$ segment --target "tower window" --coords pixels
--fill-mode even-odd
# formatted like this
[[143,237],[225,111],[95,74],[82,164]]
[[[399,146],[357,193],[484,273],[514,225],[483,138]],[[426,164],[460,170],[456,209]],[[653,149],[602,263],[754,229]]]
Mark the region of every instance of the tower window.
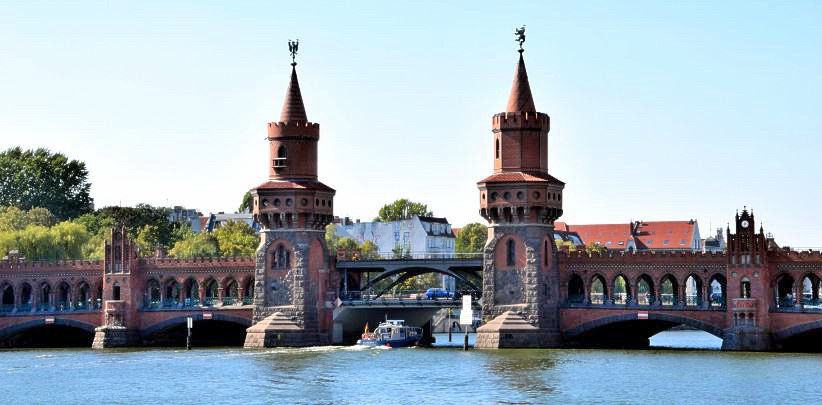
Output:
[[751,285],[750,281],[749,281],[746,276],[741,283],[741,298],[751,298]]
[[495,144],[495,158],[498,159],[500,158],[500,143],[499,139],[496,139]]
[[513,239],[509,239],[507,243],[507,265],[510,266],[514,266],[515,264],[515,259],[516,255],[515,248],[515,242]]
[[282,169],[287,167],[286,160],[287,162],[287,149],[285,145],[281,145],[277,150],[277,157],[273,161],[273,169]]

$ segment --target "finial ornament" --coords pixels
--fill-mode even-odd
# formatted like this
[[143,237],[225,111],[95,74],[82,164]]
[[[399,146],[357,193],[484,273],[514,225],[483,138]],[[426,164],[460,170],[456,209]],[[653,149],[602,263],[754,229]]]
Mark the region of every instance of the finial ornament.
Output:
[[295,41],[289,40],[288,43],[289,47],[289,51],[292,57],[292,66],[296,65],[295,59],[298,51],[299,39]]
[[522,53],[523,51],[524,53],[523,45],[525,41],[526,36],[525,35],[525,30],[526,26],[524,25],[520,28],[516,28],[515,31],[516,40],[519,44],[519,48],[518,52]]

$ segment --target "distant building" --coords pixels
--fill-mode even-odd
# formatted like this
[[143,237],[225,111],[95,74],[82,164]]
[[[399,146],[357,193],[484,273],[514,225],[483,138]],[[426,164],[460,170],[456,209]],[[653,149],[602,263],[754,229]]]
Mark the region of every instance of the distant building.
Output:
[[609,250],[626,252],[651,250],[658,251],[662,250],[679,251],[685,250],[692,251],[702,251],[702,242],[699,232],[698,224],[696,220],[686,221],[637,221],[628,223],[618,224],[569,225],[559,222],[555,224],[555,229],[566,232],[575,232],[585,245],[594,244],[602,246]]
[[221,212],[216,214],[210,214],[205,221],[204,230],[208,232],[212,232],[227,222],[235,221],[236,222],[244,222],[253,228],[257,233],[261,227],[253,220],[253,215],[250,213],[232,213],[228,214]]
[[726,243],[724,239],[723,232],[723,228],[717,228],[716,235],[706,238],[702,242],[702,252],[721,252],[725,251],[726,247]]
[[353,239],[360,243],[371,241],[376,245],[379,253],[384,256],[391,256],[398,249],[411,254],[415,257],[437,257],[453,255],[455,251],[455,235],[446,218],[418,216],[407,220],[387,222],[352,222],[346,218],[336,225],[336,235]]
[[201,213],[194,209],[187,209],[181,206],[176,206],[169,208],[168,222],[178,222],[188,224],[195,233],[200,231],[202,229],[200,219]]

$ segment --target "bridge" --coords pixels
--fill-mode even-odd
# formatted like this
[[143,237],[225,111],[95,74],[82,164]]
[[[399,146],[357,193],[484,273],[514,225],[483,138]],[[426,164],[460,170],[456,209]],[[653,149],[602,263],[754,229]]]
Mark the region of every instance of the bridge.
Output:
[[[421,326],[429,337],[432,330],[432,321],[436,313],[444,309],[461,309],[463,295],[471,295],[476,309],[480,310],[482,260],[480,254],[436,254],[416,252],[396,256],[389,254],[382,255],[374,254],[364,259],[357,259],[358,251],[337,251],[337,259],[335,267],[340,274],[339,300],[332,314],[340,341],[352,341],[362,331],[365,324],[373,326],[386,319],[404,319],[409,325]],[[460,288],[444,297],[428,297],[425,291],[398,290],[397,286],[415,277],[431,273],[453,277]]]

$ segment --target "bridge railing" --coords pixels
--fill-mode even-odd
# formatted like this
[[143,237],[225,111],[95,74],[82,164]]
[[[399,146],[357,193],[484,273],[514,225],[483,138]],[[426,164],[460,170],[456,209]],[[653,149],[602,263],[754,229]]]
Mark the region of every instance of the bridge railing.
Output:
[[368,291],[350,291],[341,293],[340,298],[344,301],[421,301],[425,300],[448,301],[459,301],[463,295],[469,295],[473,294],[475,298],[479,298],[476,291],[466,290],[448,291],[446,295],[439,295],[433,294],[429,296],[427,293],[428,290],[400,290],[394,292],[378,295]]
[[471,259],[478,259],[482,258],[483,253],[470,253],[442,252],[438,253],[423,251],[383,252],[362,252],[357,249],[337,249],[337,259],[346,261],[369,260],[408,260],[435,259],[448,260]]

